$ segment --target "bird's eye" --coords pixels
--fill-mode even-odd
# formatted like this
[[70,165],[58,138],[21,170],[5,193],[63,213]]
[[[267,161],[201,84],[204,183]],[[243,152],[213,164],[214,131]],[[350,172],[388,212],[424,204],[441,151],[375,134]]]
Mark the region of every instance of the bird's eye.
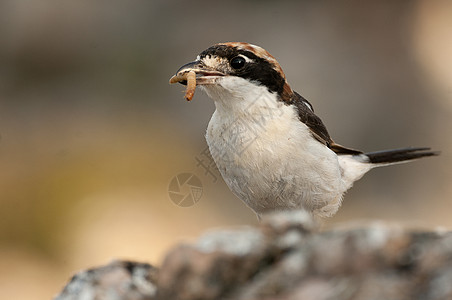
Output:
[[230,64],[233,69],[238,69],[242,68],[245,64],[246,62],[245,58],[241,57],[242,56],[238,56],[231,59]]

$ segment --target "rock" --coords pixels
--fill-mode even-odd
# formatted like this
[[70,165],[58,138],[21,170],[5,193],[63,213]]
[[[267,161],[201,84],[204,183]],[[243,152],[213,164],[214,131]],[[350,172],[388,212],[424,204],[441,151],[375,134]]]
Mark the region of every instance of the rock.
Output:
[[186,300],[231,299],[238,300],[269,299],[275,300],[308,299],[366,300],[379,299],[452,299],[452,232],[432,232],[403,229],[399,226],[380,222],[346,228],[316,232],[316,225],[308,216],[300,212],[274,214],[264,219],[259,227],[245,227],[212,231],[205,234],[195,243],[178,245],[168,252],[159,271],[149,265],[126,262],[118,262],[76,275],[56,299],[169,299]]
[[156,287],[155,283],[157,275],[157,269],[148,264],[124,261],[113,261],[109,265],[83,271],[73,276],[62,292],[54,300],[109,300],[113,299],[144,300],[154,299],[156,292]]

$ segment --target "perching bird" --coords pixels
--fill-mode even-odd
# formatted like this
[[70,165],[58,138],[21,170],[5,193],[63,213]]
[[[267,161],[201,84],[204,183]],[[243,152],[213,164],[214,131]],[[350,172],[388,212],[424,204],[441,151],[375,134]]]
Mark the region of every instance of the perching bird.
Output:
[[[214,44],[197,56],[196,60],[181,67],[169,82],[187,84],[187,73],[196,73],[196,85],[201,87],[214,102],[216,108],[207,127],[206,139],[212,156],[223,178],[233,193],[247,204],[259,217],[268,212],[299,209],[307,211],[317,217],[328,217],[335,214],[341,204],[344,193],[371,168],[405,162],[424,157],[438,155],[427,148],[408,148],[367,153],[347,148],[335,143],[331,138],[324,124],[314,112],[312,105],[290,87],[280,66],[274,57],[261,47],[240,42]],[[189,101],[194,94],[194,81],[188,83],[193,87]]]

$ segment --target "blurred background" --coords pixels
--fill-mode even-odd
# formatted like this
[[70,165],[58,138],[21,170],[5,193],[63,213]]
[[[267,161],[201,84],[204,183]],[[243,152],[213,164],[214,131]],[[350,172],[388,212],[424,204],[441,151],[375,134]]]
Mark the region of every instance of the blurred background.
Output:
[[[244,41],[262,46],[279,60],[293,89],[309,99],[337,142],[366,151],[411,146],[429,146],[442,152],[440,157],[371,171],[349,192],[339,213],[327,221],[327,226],[351,220],[376,219],[400,222],[426,228],[441,226],[451,229],[452,163],[452,1],[222,1],[130,1],[48,0],[40,1],[4,0],[0,2],[0,299],[48,299],[57,293],[76,270],[104,264],[115,258],[139,260],[159,265],[166,250],[178,242],[193,240],[204,231],[215,227],[257,223],[256,218],[228,189],[221,178],[216,178],[198,164],[206,147],[204,132],[215,105],[199,90],[190,104],[183,99],[184,88],[180,85],[170,86],[167,80],[181,65],[194,59],[199,52],[217,42]],[[168,191],[172,178],[184,172],[195,174],[202,186],[202,195],[196,205],[181,208],[171,201]]]

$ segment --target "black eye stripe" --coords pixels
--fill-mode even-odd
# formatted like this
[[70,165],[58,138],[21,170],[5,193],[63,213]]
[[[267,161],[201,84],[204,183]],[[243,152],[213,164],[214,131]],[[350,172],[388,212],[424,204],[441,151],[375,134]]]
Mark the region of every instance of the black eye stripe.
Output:
[[232,69],[232,75],[259,82],[261,84],[267,87],[269,91],[277,93],[281,95],[284,88],[285,80],[269,61],[256,55],[250,51],[219,44],[221,45],[215,45],[205,50],[199,55],[201,59],[208,56],[215,56],[226,59],[230,63],[233,58],[242,56],[246,57],[253,61],[253,63],[245,63],[244,68]]

